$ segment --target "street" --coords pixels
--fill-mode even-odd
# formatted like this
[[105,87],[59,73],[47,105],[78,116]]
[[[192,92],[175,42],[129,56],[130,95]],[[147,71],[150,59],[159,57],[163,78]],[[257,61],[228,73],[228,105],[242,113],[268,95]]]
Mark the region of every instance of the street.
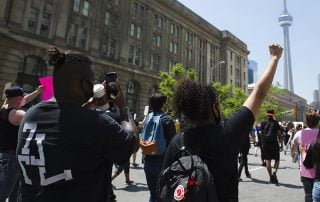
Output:
[[[248,158],[249,164],[249,170],[253,178],[249,179],[245,177],[244,170],[242,173],[243,182],[240,182],[239,187],[239,200],[245,202],[249,201],[256,202],[256,201],[263,202],[284,202],[282,201],[299,202],[304,201],[304,193],[299,174],[298,165],[292,162],[291,157],[282,153],[281,154],[280,168],[277,175],[279,182],[279,186],[275,186],[274,184],[269,184],[269,178],[265,167],[261,167],[259,150],[257,158],[254,155],[254,150],[252,145]],[[137,162],[139,165],[136,169],[131,166],[130,173],[131,180],[133,180],[134,184],[130,186],[124,184],[125,181],[123,172],[113,183],[115,193],[117,196],[117,201],[122,202],[128,201],[137,202],[148,202],[149,193],[141,161],[141,153],[139,150],[137,157]]]

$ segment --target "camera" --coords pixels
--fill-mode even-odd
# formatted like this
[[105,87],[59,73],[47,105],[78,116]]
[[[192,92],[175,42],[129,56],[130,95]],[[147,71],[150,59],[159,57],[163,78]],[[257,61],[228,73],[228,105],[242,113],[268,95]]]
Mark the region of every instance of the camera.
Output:
[[117,79],[117,73],[115,72],[109,72],[105,74],[105,76],[107,92],[108,97],[112,99],[116,99],[115,98],[118,94],[118,90],[116,81]]

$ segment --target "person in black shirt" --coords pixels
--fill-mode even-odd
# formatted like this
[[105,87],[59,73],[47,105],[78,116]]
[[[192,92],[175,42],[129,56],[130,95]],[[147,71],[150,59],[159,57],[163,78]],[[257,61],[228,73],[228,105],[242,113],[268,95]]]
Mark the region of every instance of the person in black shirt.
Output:
[[[282,53],[282,49],[278,44],[269,46],[271,58],[268,66],[262,77],[257,83],[253,91],[240,109],[222,123],[218,101],[216,91],[211,85],[206,85],[190,80],[184,80],[179,83],[174,94],[173,101],[176,112],[184,122],[184,132],[180,135],[175,135],[166,151],[163,169],[169,167],[176,159],[176,155],[180,150],[183,142],[186,147],[192,151],[198,151],[201,158],[207,165],[214,178],[215,186],[219,201],[228,202],[238,201],[238,185],[237,158],[241,144],[252,128],[254,121],[254,117],[257,115],[262,103],[270,88],[276,69],[277,65]],[[207,138],[203,146],[202,143],[205,136]]]
[[30,109],[26,114],[21,124],[19,132],[19,141],[17,151],[17,157],[22,175],[20,196],[22,202],[103,202],[108,201],[111,172],[111,161],[121,164],[125,162],[138,145],[138,139],[134,123],[126,108],[125,97],[117,80],[119,94],[113,102],[120,108],[120,115],[121,125],[105,113],[87,109],[93,103],[87,102],[93,95],[94,71],[89,58],[79,53],[71,52],[62,53],[52,46],[49,50],[49,64],[54,66],[53,76],[54,92],[56,101],[42,102]]
[[[160,119],[163,129],[164,138],[165,138],[167,145],[168,145],[173,137],[176,133],[175,126],[173,120],[169,115],[165,114],[166,108],[166,103],[167,97],[164,95],[160,93],[155,93],[157,94],[152,95],[150,99],[149,100],[150,107],[154,114],[163,114]],[[149,202],[156,202],[157,200],[156,189],[158,177],[162,169],[163,163],[164,155],[145,155],[144,160],[144,169],[149,190],[150,190],[150,195]],[[143,124],[147,124],[146,122]]]
[[1,109],[0,110],[0,202],[5,202],[7,197],[9,198],[9,202],[13,201],[17,201],[19,189],[19,185],[18,164],[16,160],[15,154],[17,145],[18,133],[20,123],[25,113],[21,108],[28,103],[38,96],[42,91],[42,86],[40,86],[33,92],[25,96],[22,88],[16,86],[5,90],[6,100]]
[[247,155],[249,154],[250,146],[250,136],[253,140],[255,144],[255,138],[252,130],[251,130],[248,136],[246,136],[244,141],[240,148],[240,151],[239,164],[240,162],[238,174],[239,178],[239,181],[242,181],[241,176],[242,170],[244,166],[245,169],[245,174],[247,178],[251,178],[251,175],[248,169],[248,160]]
[[[274,184],[278,185],[278,181],[277,176],[276,174],[279,167],[280,159],[280,148],[283,148],[281,138],[281,128],[278,122],[273,118],[274,116],[274,110],[270,108],[267,112],[267,117],[268,117],[267,121],[262,122],[261,126],[261,130],[263,131],[264,140],[263,141],[264,154],[264,158],[266,161],[266,166],[270,179],[270,183],[274,183]],[[272,172],[272,168],[271,163],[272,160],[275,160],[274,167],[274,172]]]

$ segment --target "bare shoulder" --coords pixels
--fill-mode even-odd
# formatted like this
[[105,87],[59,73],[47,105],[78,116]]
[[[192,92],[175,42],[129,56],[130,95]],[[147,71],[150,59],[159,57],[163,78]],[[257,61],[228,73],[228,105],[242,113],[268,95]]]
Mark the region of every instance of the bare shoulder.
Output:
[[20,123],[22,119],[25,114],[25,111],[21,110],[12,109],[9,114],[9,117],[8,118],[10,123],[17,126],[21,124]]

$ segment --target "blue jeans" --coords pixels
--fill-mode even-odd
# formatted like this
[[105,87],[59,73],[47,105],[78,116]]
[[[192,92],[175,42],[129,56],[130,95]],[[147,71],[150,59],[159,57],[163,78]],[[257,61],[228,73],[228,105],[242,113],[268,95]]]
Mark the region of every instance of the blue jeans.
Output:
[[149,202],[157,202],[157,195],[156,190],[158,178],[162,170],[163,160],[163,156],[145,156],[144,163],[144,169],[146,177],[147,184],[150,191],[150,195]]
[[312,193],[313,202],[320,202],[320,179],[315,179],[314,181]]
[[17,202],[18,200],[19,191],[20,185],[19,181],[18,166],[15,155],[14,151],[12,154],[4,153],[0,153],[0,202],[6,202],[6,199],[9,198],[9,202]]
[[313,184],[314,180],[309,178],[303,177],[301,175],[301,180],[303,184],[305,193],[305,202],[312,202],[312,192]]

